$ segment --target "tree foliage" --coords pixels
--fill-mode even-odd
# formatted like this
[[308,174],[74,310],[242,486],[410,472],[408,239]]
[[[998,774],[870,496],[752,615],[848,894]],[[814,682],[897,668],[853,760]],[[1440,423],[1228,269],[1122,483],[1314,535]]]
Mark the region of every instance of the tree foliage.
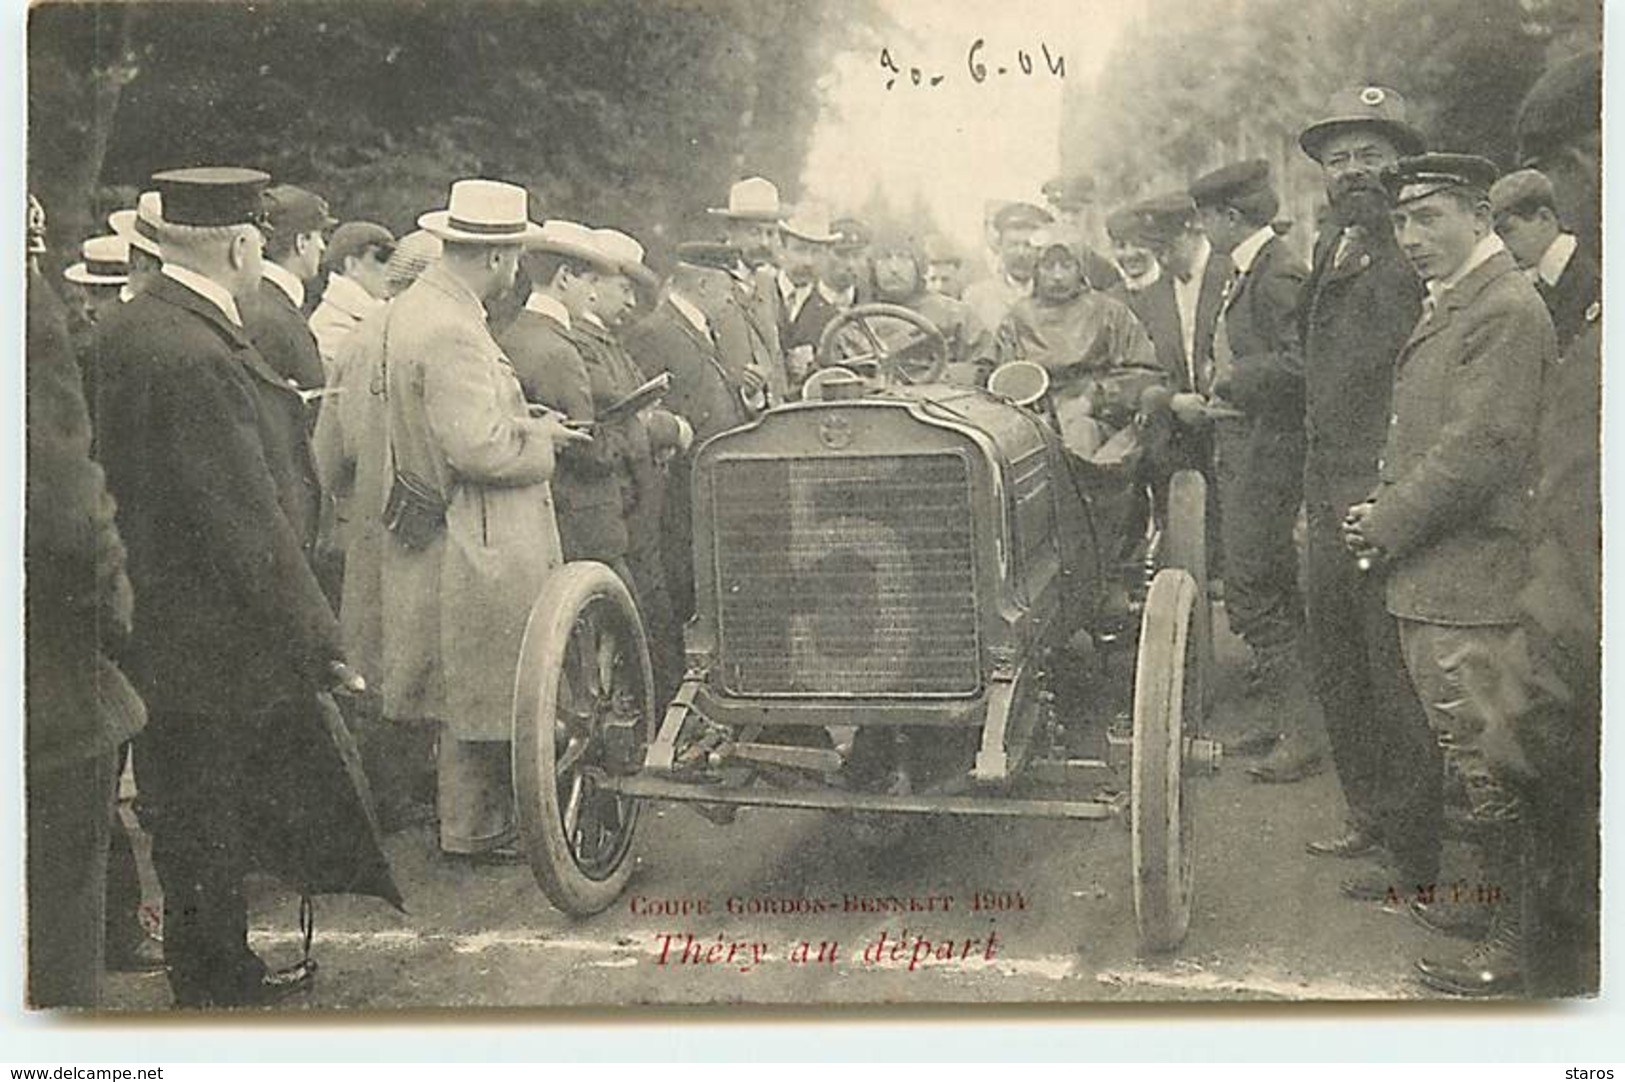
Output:
[[46,198],[57,236],[92,232],[99,186],[139,189],[160,168],[207,163],[251,164],[324,194],[342,217],[372,217],[402,231],[442,201],[452,179],[477,174],[524,182],[544,214],[627,227],[658,249],[699,223],[735,178],[754,172],[781,179],[798,176],[820,105],[817,82],[834,54],[873,16],[872,0],[275,0],[256,3],[175,2],[49,3],[34,9],[30,21],[30,184]]

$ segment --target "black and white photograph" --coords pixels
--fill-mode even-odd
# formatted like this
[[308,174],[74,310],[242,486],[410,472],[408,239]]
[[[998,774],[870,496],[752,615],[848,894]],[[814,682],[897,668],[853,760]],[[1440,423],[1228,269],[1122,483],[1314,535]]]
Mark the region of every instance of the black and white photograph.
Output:
[[24,655],[24,1002],[32,1011],[197,1018],[489,1009],[908,1005],[1579,1001],[1601,992],[1602,3],[1596,0],[48,0],[27,9]]

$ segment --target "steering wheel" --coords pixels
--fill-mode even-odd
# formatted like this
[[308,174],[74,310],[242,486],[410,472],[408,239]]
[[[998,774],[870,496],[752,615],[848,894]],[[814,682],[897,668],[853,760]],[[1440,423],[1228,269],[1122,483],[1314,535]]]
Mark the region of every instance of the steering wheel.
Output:
[[859,304],[835,317],[823,330],[816,352],[816,362],[819,368],[838,365],[860,372],[871,370],[877,372],[885,383],[921,384],[940,381],[949,363],[949,350],[946,337],[928,318],[913,310],[897,304]]

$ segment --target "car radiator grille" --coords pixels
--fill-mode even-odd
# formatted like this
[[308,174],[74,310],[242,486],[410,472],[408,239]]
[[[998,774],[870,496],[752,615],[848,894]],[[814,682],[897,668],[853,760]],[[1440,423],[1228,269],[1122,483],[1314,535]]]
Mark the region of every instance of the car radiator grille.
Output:
[[712,487],[715,566],[719,616],[720,668],[724,689],[736,695],[831,696],[950,696],[974,693],[980,685],[970,489],[967,463],[956,453],[787,459],[725,458],[717,463]]

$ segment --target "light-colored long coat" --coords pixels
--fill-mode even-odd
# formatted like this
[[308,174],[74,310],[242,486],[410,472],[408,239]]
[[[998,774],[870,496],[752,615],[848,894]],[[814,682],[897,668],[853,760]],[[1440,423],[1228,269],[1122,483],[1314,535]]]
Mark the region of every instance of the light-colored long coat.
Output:
[[442,719],[457,740],[496,740],[508,738],[515,670],[528,614],[549,572],[561,564],[561,550],[548,481],[554,470],[553,444],[527,414],[518,380],[487,327],[483,305],[443,264],[431,268],[392,306],[384,344],[392,437],[397,468],[417,474],[439,488],[448,500],[445,531],[425,548],[412,552],[391,535],[381,549],[383,700],[386,717]]

